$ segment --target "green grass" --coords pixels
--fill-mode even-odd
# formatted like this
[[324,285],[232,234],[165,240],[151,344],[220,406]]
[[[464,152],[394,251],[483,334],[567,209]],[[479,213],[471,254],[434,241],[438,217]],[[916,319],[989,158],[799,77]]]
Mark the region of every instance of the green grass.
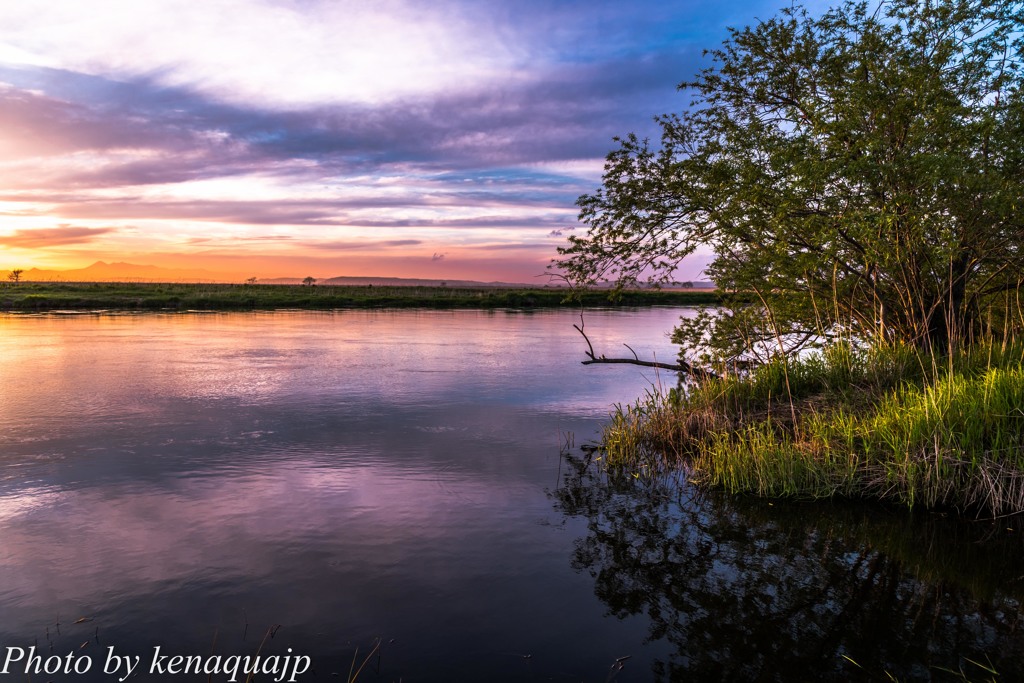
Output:
[[581,300],[570,304],[565,301],[568,290],[556,288],[492,288],[369,286],[328,286],[124,283],[21,283],[0,285],[0,311],[101,310],[258,310],[288,308],[316,309],[372,308],[548,308],[569,305],[605,306],[686,305],[715,304],[718,296],[712,291],[631,290],[622,292],[618,298],[611,300],[608,292],[592,291],[582,293]]
[[631,406],[618,407],[604,433],[605,458],[610,466],[644,469],[685,463],[696,481],[735,492],[749,492],[765,496],[815,498],[835,496],[875,498],[929,508],[946,508],[997,515],[1024,511],[1024,348],[989,345],[938,360],[907,348],[858,350],[842,345],[802,360],[774,361],[746,375],[730,375],[665,395],[653,393]]

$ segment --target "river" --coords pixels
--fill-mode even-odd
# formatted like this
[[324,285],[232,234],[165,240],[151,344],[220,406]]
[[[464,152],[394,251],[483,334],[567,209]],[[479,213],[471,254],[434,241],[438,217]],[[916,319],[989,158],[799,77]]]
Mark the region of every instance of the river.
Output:
[[[307,656],[308,668],[296,680],[347,680],[354,660],[360,681],[577,681],[857,679],[887,675],[924,680],[958,668],[980,680],[972,662],[989,664],[1010,681],[1022,675],[1023,552],[1014,521],[961,523],[939,516],[853,505],[769,502],[696,491],[680,475],[652,481],[606,477],[579,447],[593,440],[613,404],[674,383],[674,377],[633,366],[581,366],[585,343],[572,326],[579,315],[565,311],[283,311],[256,313],[0,315],[0,664],[0,680],[103,681],[112,655],[139,658],[132,680],[171,680],[155,653],[212,658]],[[599,354],[621,355],[627,342],[643,356],[673,360],[667,334],[683,310],[587,311],[586,329]],[[176,674],[172,680],[207,680],[207,675]]]

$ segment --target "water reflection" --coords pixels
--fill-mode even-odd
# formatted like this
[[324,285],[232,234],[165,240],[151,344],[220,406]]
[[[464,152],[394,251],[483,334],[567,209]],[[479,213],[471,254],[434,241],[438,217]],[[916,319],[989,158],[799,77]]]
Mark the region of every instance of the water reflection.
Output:
[[618,618],[642,614],[650,620],[649,638],[670,642],[673,654],[653,667],[657,680],[719,680],[742,681],[845,680],[958,680],[989,680],[992,676],[972,662],[993,666],[1003,680],[1024,680],[1022,519],[965,524],[933,515],[917,515],[849,504],[785,504],[704,492],[670,477],[646,482],[627,476],[604,476],[583,457],[570,457],[564,483],[553,495],[562,512],[586,519],[589,533],[574,548],[572,566],[593,576],[596,594]]
[[[0,386],[19,388],[0,395],[0,647],[42,645],[62,654],[91,641],[94,652],[113,644],[121,654],[144,655],[158,645],[183,654],[200,652],[253,653],[268,625],[284,625],[269,648],[279,653],[291,645],[314,657],[316,673],[301,680],[336,680],[330,673],[348,671],[355,645],[365,650],[378,635],[387,639],[381,672],[359,680],[521,680],[533,676],[602,681],[613,658],[629,652],[643,672],[659,649],[643,645],[644,624],[605,619],[587,580],[565,562],[573,539],[583,528],[552,510],[545,491],[557,481],[560,436],[568,431],[588,439],[614,402],[631,400],[649,386],[648,375],[636,368],[584,368],[574,313],[553,311],[529,315],[495,312],[347,311],[343,312],[132,316],[0,316]],[[666,336],[681,311],[588,312],[588,323],[608,346],[644,338],[663,356],[671,347]],[[95,673],[74,683],[107,680]]]

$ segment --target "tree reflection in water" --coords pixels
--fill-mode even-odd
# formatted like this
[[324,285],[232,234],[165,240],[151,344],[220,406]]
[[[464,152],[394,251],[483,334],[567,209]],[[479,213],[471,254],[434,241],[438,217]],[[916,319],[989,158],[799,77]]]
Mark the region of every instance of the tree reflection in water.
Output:
[[[568,472],[553,496],[560,511],[587,519],[588,535],[576,543],[571,564],[594,577],[596,594],[618,618],[641,614],[650,619],[650,639],[666,639],[674,650],[671,659],[654,664],[657,680],[719,680],[744,681],[847,680],[1024,680],[1024,519],[968,523],[936,515],[840,503],[785,503],[697,490],[677,475],[642,479],[603,473],[585,459],[567,455]],[[993,666],[996,676],[978,665]]]

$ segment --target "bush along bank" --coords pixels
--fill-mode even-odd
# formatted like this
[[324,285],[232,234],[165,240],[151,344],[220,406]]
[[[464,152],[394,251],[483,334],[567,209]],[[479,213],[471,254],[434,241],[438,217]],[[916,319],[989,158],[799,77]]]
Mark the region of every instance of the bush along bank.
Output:
[[865,497],[930,508],[952,508],[966,514],[999,515],[1024,512],[1024,346],[987,344],[940,358],[905,346],[863,349],[841,343],[801,359],[776,359],[747,373],[728,373],[666,393],[654,392],[630,406],[618,406],[602,436],[607,466],[647,471],[670,465],[687,467],[694,481],[728,490],[777,497]]

